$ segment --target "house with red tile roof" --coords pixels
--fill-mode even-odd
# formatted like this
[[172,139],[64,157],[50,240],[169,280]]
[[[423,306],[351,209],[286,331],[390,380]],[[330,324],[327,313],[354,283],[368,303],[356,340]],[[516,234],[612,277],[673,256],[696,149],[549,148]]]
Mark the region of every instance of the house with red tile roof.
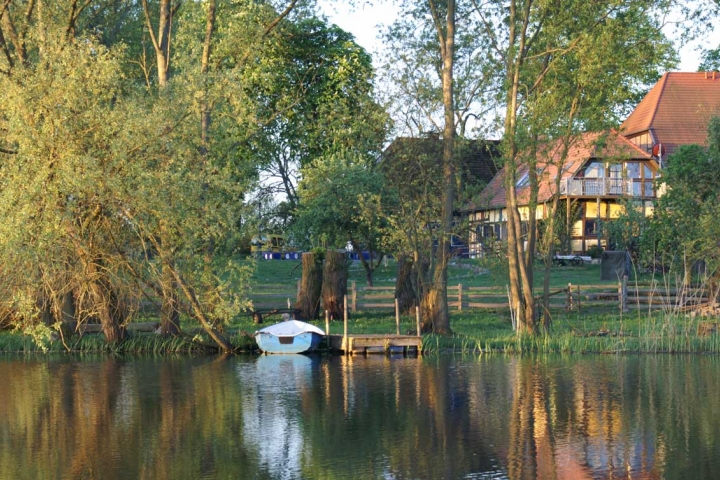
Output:
[[[546,146],[539,156],[543,159],[536,163],[538,178],[538,189],[536,219],[541,220],[547,218],[551,213],[553,198],[557,195],[560,201],[565,203],[565,213],[575,212],[569,223],[570,252],[584,254],[591,246],[598,245],[598,234],[602,221],[618,217],[623,212],[623,199],[632,198],[638,206],[650,213],[655,195],[653,183],[658,171],[658,163],[651,155],[642,150],[614,131],[603,133],[586,133],[571,139],[566,153],[561,141]],[[507,234],[506,226],[507,214],[505,199],[505,168],[501,170],[468,208],[469,221],[472,227],[470,235],[470,253],[479,255],[496,241],[505,239]],[[517,197],[521,218],[528,221],[530,192],[528,165],[524,165],[518,170],[516,184]]]
[[[561,158],[561,144],[547,145],[537,166],[539,183],[536,219],[543,220],[550,214],[549,207],[555,195],[565,204],[568,244],[564,253],[585,253],[591,247],[599,245],[606,247],[607,239],[599,237],[602,222],[617,218],[624,210],[624,205],[629,199],[646,214],[651,214],[656,193],[652,184],[668,155],[681,145],[696,144],[707,145],[707,126],[712,117],[720,114],[720,73],[706,72],[695,73],[671,72],[665,74],[645,97],[618,130],[602,134],[587,133],[574,138],[565,158]],[[505,169],[502,170],[467,209],[471,226],[470,253],[481,254],[487,246],[506,238]],[[527,168],[522,166],[517,173],[516,188],[521,217],[527,220],[530,189]]]
[[670,72],[665,74],[649,92],[620,127],[620,133],[637,146],[651,154],[654,145],[662,145],[666,155],[672,153],[678,146],[692,144],[707,145],[707,129],[711,118],[720,114],[720,72]]

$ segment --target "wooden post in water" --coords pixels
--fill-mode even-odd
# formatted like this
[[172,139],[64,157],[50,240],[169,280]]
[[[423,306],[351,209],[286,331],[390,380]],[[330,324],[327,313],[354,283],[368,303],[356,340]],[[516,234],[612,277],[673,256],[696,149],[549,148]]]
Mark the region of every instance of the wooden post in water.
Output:
[[325,312],[325,324],[326,328],[325,332],[328,339],[328,350],[330,346],[329,344],[330,332],[330,327],[329,312],[327,309]]
[[400,336],[400,319],[399,302],[397,298],[395,298],[394,303],[395,301],[395,306],[396,326],[396,334]]
[[345,355],[348,355],[348,317],[347,298],[347,294],[344,297],[344,329],[343,340]]
[[420,310],[419,304],[417,307],[416,305],[416,320],[417,336],[420,337],[422,336],[421,333]]

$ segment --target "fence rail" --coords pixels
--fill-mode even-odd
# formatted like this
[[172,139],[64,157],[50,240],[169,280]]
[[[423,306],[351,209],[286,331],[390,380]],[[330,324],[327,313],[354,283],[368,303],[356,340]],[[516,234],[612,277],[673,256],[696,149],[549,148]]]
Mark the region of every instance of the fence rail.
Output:
[[[632,308],[649,310],[654,309],[684,309],[707,302],[709,298],[709,290],[701,288],[679,288],[669,287],[659,284],[629,284],[627,279],[622,279],[616,284],[593,284],[579,285],[569,284],[565,287],[550,291],[548,308],[552,310],[577,310],[598,309],[627,311]],[[448,307],[454,310],[461,311],[469,309],[509,309],[507,286],[477,287],[469,287],[459,283],[447,287]],[[395,308],[395,289],[393,285],[368,287],[358,286],[353,280],[348,287],[348,307],[351,312],[374,310],[386,310],[392,312]],[[299,281],[295,290],[275,285],[256,285],[248,294],[255,310],[275,308],[290,308],[297,301],[300,285]],[[542,290],[536,289],[536,301],[540,306],[542,302]]]

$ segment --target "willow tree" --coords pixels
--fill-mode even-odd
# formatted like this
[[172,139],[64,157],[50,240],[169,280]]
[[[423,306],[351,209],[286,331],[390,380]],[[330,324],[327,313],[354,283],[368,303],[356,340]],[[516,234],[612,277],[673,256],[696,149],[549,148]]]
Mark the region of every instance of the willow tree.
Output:
[[[223,255],[213,255],[211,271],[196,255],[210,242],[223,243],[239,222],[244,194],[255,177],[247,158],[238,157],[233,146],[247,137],[236,134],[258,123],[248,106],[264,102],[261,98],[234,93],[232,85],[240,85],[247,70],[218,72],[206,94],[218,117],[213,135],[213,150],[203,149],[208,139],[198,134],[202,109],[198,107],[196,81],[202,64],[192,53],[199,42],[178,43],[187,49],[177,57],[175,75],[160,95],[154,95],[128,74],[128,65],[137,65],[132,50],[120,45],[107,48],[91,33],[79,31],[77,17],[62,14],[73,6],[43,1],[42,16],[23,2],[4,2],[2,30],[18,32],[17,45],[5,43],[0,112],[0,177],[4,187],[0,204],[3,215],[3,283],[12,294],[3,301],[27,326],[33,326],[40,310],[47,309],[58,318],[64,318],[67,294],[77,301],[76,319],[100,318],[108,341],[122,339],[122,327],[134,317],[141,294],[164,295],[169,276],[184,300],[177,303],[189,316],[199,320],[223,350],[233,347],[216,332],[222,322],[232,317],[244,303],[235,293],[248,273]],[[248,29],[265,31],[277,14],[265,5]],[[193,39],[192,15],[175,19],[179,39]],[[63,21],[69,17],[74,22],[72,32]],[[224,26],[233,25],[233,18],[227,17]]]

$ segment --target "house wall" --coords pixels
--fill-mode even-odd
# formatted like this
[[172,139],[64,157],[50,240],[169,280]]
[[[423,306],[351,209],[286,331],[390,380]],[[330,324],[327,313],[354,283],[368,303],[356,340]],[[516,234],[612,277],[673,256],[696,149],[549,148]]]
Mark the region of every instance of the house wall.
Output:
[[[602,229],[603,222],[619,218],[624,212],[624,205],[615,200],[600,200],[599,205],[600,221],[598,226],[598,199],[579,199],[581,217],[571,225],[570,238],[570,251],[561,253],[586,253],[589,248],[597,246],[599,241],[604,249],[607,245],[607,238],[598,238],[597,231]],[[507,216],[505,208],[480,212],[474,212],[469,215],[470,223],[472,225],[469,246],[471,255],[480,255],[494,242],[506,240],[507,236],[506,220]],[[645,216],[651,216],[653,212],[653,201],[644,201],[639,205]],[[536,211],[536,219],[541,220],[547,217],[547,212],[544,205],[540,205]],[[522,219],[526,221],[529,215],[529,207],[520,207],[519,211]],[[490,233],[492,238],[483,237],[483,233]]]

